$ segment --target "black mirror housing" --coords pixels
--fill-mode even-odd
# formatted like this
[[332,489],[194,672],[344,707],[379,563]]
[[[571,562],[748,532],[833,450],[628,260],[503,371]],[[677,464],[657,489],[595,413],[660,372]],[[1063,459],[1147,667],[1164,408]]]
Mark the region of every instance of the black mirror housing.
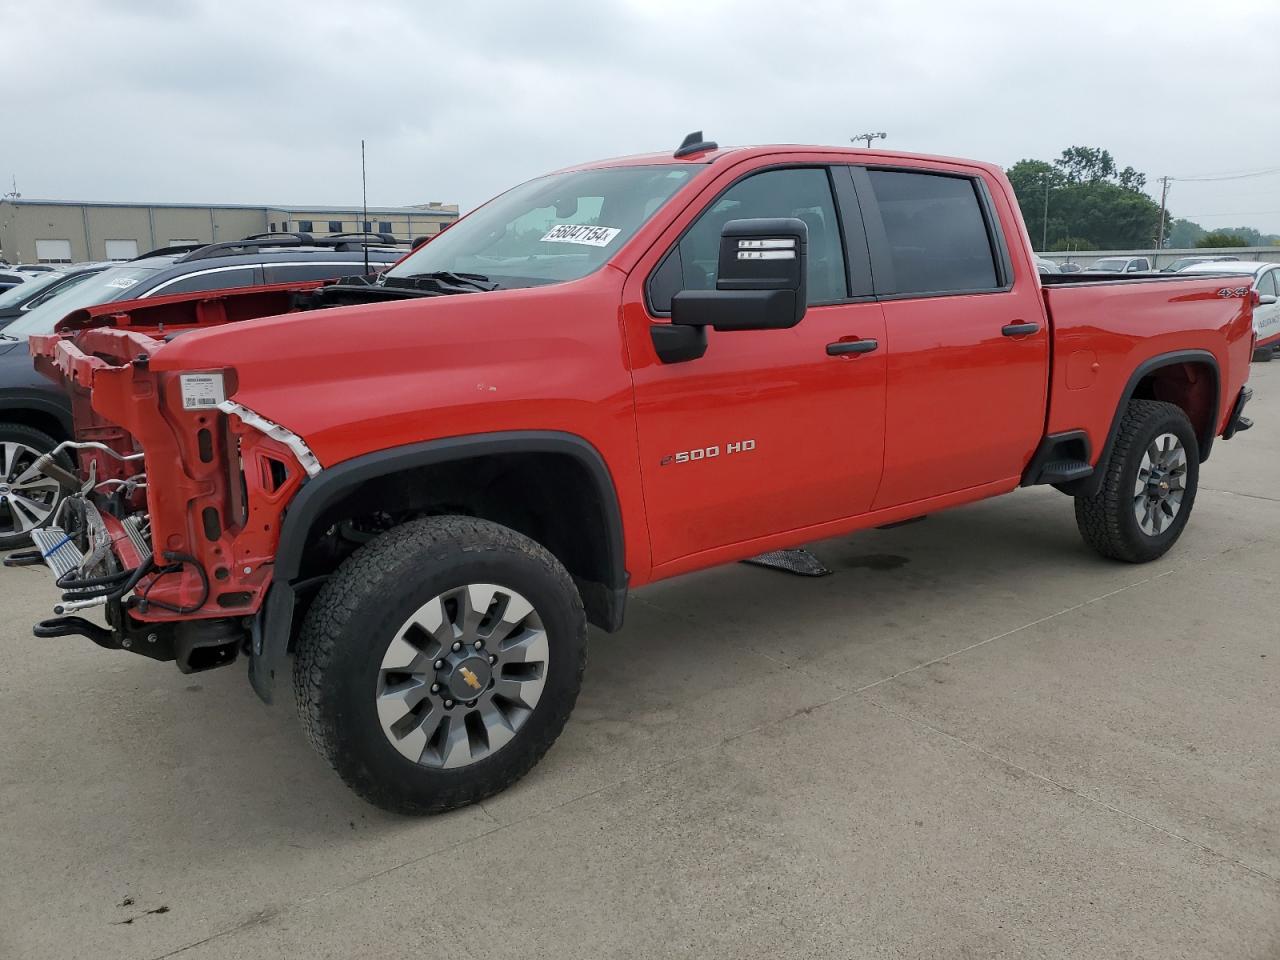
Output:
[[688,326],[710,326],[716,330],[783,329],[795,326],[804,316],[807,300],[806,282],[808,228],[804,221],[797,218],[760,218],[729,221],[721,230],[716,290],[683,290],[672,298],[672,324]]

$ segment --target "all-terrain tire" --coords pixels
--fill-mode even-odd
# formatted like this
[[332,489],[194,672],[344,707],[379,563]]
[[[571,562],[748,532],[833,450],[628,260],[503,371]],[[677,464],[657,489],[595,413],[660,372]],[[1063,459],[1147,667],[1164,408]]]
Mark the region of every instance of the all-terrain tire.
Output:
[[[1174,404],[1150,400],[1131,400],[1126,406],[1112,450],[1106,462],[1098,465],[1103,472],[1102,484],[1096,495],[1075,497],[1075,512],[1078,528],[1085,542],[1104,557],[1132,563],[1143,563],[1157,559],[1170,549],[1184,530],[1194,504],[1198,483],[1199,455],[1196,434],[1185,412]],[[1177,513],[1164,528],[1153,534],[1144,531],[1135,512],[1135,488],[1145,453],[1154,440],[1166,433],[1174,434],[1185,452],[1186,468],[1182,480],[1184,487]]]
[[[547,549],[513,530],[488,521],[460,516],[441,516],[412,521],[388,531],[357,550],[324,585],[306,615],[296,651],[293,680],[299,714],[312,744],[356,794],[384,809],[405,814],[437,813],[479,801],[512,785],[539,761],[561,733],[578,696],[586,661],[586,619],[579,593],[566,569]],[[536,706],[509,742],[470,764],[450,769],[411,761],[392,745],[378,718],[375,696],[384,655],[403,624],[424,604],[452,589],[478,583],[506,585],[528,600],[545,630],[548,651],[544,684]]]
[[[4,443],[15,443],[41,454],[47,453],[57,446],[58,441],[44,432],[22,424],[10,423],[0,423],[0,452]],[[16,525],[10,526],[11,518],[7,511],[14,507],[6,505],[0,512],[4,514],[0,519],[0,551],[16,549],[29,545],[30,539],[28,532],[17,532]],[[56,458],[65,468],[70,469],[72,464],[65,454]],[[6,478],[0,475],[0,484],[5,484]],[[0,471],[4,466],[3,461],[0,457]],[[53,518],[52,511],[46,521]]]

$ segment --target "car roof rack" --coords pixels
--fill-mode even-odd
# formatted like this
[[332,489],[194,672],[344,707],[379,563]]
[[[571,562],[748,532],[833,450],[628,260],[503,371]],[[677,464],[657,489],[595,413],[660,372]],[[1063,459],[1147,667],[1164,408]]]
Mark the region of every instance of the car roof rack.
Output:
[[699,130],[688,134],[673,155],[676,159],[699,153],[718,149],[718,144],[713,141],[707,141],[703,139],[703,131]]
[[175,261],[182,263],[246,253],[254,253],[266,248],[318,247],[331,249],[335,252],[350,252],[363,249],[367,245],[372,247],[399,246],[402,242],[389,235],[375,234],[340,234],[323,237],[316,237],[309,233],[269,233],[252,235],[241,240],[212,243],[191,249]]

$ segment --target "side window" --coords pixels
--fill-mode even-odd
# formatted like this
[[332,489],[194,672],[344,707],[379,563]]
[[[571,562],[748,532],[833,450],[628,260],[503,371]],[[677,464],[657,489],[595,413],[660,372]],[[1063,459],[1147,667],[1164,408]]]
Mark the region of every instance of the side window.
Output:
[[180,293],[233,288],[256,285],[256,268],[251,266],[247,267],[194,274],[180,278],[170,283],[161,285],[146,294],[146,296],[162,296]]
[[810,305],[841,300],[848,296],[844,250],[827,172],[821,168],[792,168],[767,171],[750,176],[727,189],[693,224],[651,277],[649,288],[650,304],[655,311],[668,312],[672,296],[681,289],[711,289],[715,288],[721,229],[730,220],[756,218],[797,217],[808,225],[808,249],[807,298]]
[[1278,295],[1277,275],[1280,271],[1274,270],[1270,270],[1263,274],[1258,286],[1259,293],[1263,295]]
[[995,257],[974,182],[964,177],[892,171],[870,170],[868,175],[882,219],[894,273],[896,294],[922,294],[991,290],[998,287]]
[[[365,274],[363,263],[325,261],[315,261],[306,263],[278,264],[269,264],[265,266],[266,283],[270,284],[357,276]],[[381,261],[370,259],[370,270],[376,272],[387,265]]]

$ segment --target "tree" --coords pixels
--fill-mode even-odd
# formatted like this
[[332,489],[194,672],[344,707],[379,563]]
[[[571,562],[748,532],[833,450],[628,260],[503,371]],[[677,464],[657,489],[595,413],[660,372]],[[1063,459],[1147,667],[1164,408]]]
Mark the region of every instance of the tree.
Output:
[[1247,241],[1239,236],[1223,231],[1215,231],[1202,235],[1196,243],[1197,248],[1212,248],[1243,247],[1248,246]]
[[[1153,245],[1159,232],[1160,207],[1144,190],[1146,177],[1130,166],[1118,171],[1110,152],[1100,148],[1075,146],[1066,149],[1053,163],[1030,159],[1021,160],[1007,171],[1033,242],[1037,247],[1045,240],[1052,249],[1069,238],[1072,244],[1094,249],[1123,249]],[[1048,193],[1048,215],[1046,224],[1045,209],[1046,189]]]
[[1174,219],[1169,223],[1168,239],[1170,248],[1183,249],[1194,247],[1206,231],[1198,224],[1192,221],[1184,219]]

